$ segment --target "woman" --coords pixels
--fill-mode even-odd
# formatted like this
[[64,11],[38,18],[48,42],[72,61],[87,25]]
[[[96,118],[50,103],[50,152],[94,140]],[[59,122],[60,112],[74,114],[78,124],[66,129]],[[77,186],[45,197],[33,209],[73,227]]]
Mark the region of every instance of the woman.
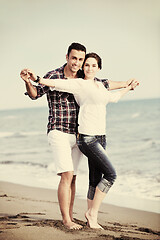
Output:
[[101,58],[97,54],[93,53],[90,53],[86,55],[83,66],[84,75],[84,79],[69,79],[65,80],[61,79],[45,79],[39,78],[39,83],[47,86],[51,87],[51,90],[55,90],[67,92],[74,94],[76,100],[80,107],[78,121],[78,130],[79,134],[77,142],[80,149],[88,158],[89,170],[89,188],[87,197],[88,205],[88,209],[85,214],[88,224],[91,228],[102,228],[97,221],[98,211],[102,201],[110,188],[113,184],[116,178],[116,173],[106,154],[105,148],[106,146],[106,139],[105,135],[106,127],[106,105],[110,102],[116,102],[125,94],[129,91],[135,88],[139,84],[134,80],[130,85],[122,90],[115,92],[110,92],[103,86],[102,82],[95,81],[95,77],[97,72],[102,68]]

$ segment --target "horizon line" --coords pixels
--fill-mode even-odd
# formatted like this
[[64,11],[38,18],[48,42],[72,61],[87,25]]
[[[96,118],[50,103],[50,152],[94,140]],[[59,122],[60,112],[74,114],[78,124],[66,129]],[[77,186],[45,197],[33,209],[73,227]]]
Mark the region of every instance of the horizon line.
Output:
[[[47,107],[48,109],[48,107],[47,103],[45,107],[45,105],[39,106],[35,106],[35,105],[31,107],[26,106],[26,107],[9,108],[0,109],[0,111],[11,110],[15,110],[28,109],[32,109],[33,108],[34,109],[39,108],[43,108]],[[120,99],[122,100],[118,102],[121,102],[136,101],[151,100],[153,100],[160,99],[160,97],[151,97],[147,98],[143,98],[131,99]]]

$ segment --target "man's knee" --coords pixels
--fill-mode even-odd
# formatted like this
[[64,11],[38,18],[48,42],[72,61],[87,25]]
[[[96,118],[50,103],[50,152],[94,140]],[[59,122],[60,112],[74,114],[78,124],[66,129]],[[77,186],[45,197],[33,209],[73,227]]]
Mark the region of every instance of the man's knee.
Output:
[[71,184],[73,180],[73,171],[69,171],[71,172],[65,172],[61,173],[61,181],[65,182],[66,183]]

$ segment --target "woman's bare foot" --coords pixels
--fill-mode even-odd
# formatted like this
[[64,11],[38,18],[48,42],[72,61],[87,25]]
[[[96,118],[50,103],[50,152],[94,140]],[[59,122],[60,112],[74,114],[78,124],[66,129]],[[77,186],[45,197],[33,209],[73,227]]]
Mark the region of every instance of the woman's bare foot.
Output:
[[71,222],[63,222],[63,223],[68,229],[73,230],[79,230],[83,228],[83,226],[75,223],[76,222],[69,221]]
[[87,225],[91,228],[98,229],[102,229],[103,231],[103,229],[97,222],[97,216],[93,216],[93,213],[92,215],[89,209],[85,214],[85,216],[87,220]]

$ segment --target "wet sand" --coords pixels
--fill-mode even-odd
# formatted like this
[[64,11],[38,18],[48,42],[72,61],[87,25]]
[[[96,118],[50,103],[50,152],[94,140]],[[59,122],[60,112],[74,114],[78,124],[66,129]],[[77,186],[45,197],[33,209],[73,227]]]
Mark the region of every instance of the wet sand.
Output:
[[105,240],[145,240],[160,239],[160,214],[120,207],[108,204],[102,204],[100,210],[98,219],[104,230],[94,230],[87,227],[84,213],[87,207],[86,201],[75,197],[74,216],[75,221],[83,226],[82,230],[70,230],[63,226],[57,198],[57,194],[55,190],[30,187],[6,182],[0,182],[0,240],[68,240]]

